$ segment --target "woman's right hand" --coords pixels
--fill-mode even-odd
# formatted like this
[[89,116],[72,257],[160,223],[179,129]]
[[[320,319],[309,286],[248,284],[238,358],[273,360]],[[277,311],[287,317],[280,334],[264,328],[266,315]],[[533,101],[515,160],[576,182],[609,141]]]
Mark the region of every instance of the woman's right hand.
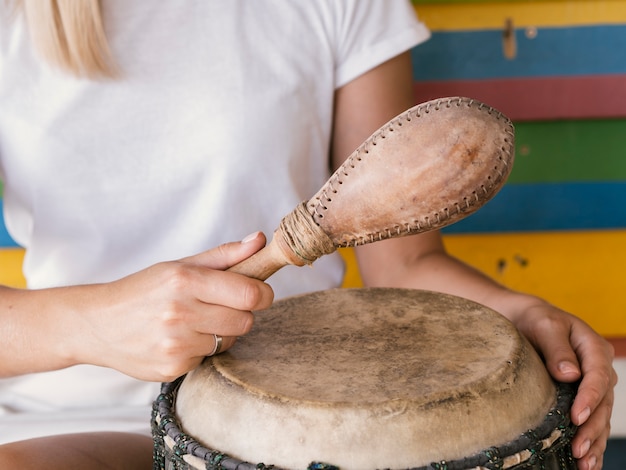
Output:
[[[253,311],[269,307],[273,300],[273,291],[267,283],[225,270],[255,253],[265,245],[265,235],[256,233],[239,242],[228,243],[194,256],[175,261],[160,263],[111,283],[29,291],[15,291],[17,296],[5,295],[9,308],[24,309],[24,317],[6,315],[9,321],[1,329],[13,327],[12,357],[22,357],[13,363],[14,371],[0,356],[0,375],[18,375],[22,373],[56,369],[76,364],[91,364],[112,368],[139,379],[151,381],[170,381],[196,367],[215,347],[215,334],[223,337],[222,351],[232,346],[238,336],[246,334],[253,325]],[[31,333],[31,338],[17,338]],[[33,326],[28,328],[29,316]]]

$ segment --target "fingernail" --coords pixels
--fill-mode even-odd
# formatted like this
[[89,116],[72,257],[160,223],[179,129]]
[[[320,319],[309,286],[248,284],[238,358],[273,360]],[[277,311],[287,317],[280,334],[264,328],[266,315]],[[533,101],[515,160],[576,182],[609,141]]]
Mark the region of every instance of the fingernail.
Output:
[[595,455],[593,455],[589,458],[588,463],[588,468],[589,470],[593,470],[596,466],[597,460]]
[[259,236],[260,232],[258,231],[253,233],[252,233],[242,239],[241,243],[247,243],[253,240]]
[[585,440],[581,446],[580,449],[580,457],[578,458],[581,458],[585,456],[589,450],[591,445],[591,441],[589,440]]
[[[589,407],[587,407],[581,411],[578,416],[578,425],[582,425],[589,417],[591,412]],[[587,451],[588,449],[589,445],[588,447],[587,445]],[[588,442],[589,441],[585,442],[588,443]]]
[[565,361],[558,364],[558,369],[561,373],[566,374],[578,373],[578,369],[575,364],[572,363],[567,361]]

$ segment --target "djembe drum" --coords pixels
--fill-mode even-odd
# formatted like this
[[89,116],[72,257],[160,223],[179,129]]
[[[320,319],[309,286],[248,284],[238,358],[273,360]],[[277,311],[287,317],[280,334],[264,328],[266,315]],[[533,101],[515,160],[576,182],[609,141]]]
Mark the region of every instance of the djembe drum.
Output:
[[507,319],[484,306],[453,296],[418,290],[372,288],[323,291],[284,299],[257,315],[253,330],[226,353],[206,359],[200,367],[173,383],[164,384],[161,394],[154,404],[152,423],[155,443],[155,469],[247,469],[272,467],[295,469],[313,468],[372,469],[549,469],[574,470],[576,465],[571,453],[571,439],[575,429],[568,416],[575,389],[572,385],[554,384],[536,352]]

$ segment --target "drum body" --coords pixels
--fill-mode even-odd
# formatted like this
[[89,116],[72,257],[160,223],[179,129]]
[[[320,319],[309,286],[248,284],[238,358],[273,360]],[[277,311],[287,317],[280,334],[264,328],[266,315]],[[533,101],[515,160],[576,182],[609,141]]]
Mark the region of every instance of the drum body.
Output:
[[575,470],[570,444],[574,429],[568,414],[574,388],[553,383],[534,349],[505,318],[484,306],[453,296],[418,290],[374,289],[341,289],[312,293],[277,301],[270,309],[257,313],[254,329],[227,352],[205,360],[201,366],[174,383],[166,384],[154,406],[155,468],[257,468],[265,466],[294,469],[332,467],[345,469],[410,468],[460,470],[476,468],[547,469]]

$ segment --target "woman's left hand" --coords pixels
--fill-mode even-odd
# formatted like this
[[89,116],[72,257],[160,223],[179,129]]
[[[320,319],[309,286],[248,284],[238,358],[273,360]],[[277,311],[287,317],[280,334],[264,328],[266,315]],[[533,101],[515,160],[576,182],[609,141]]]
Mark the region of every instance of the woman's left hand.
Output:
[[562,382],[574,382],[581,379],[576,397],[571,409],[571,418],[573,423],[579,426],[572,443],[574,457],[578,459],[578,470],[602,469],[603,457],[610,431],[610,420],[614,397],[614,388],[617,382],[617,375],[612,365],[614,354],[613,347],[582,320],[543,301],[539,301],[512,320],[521,333],[525,335],[543,357],[549,372],[555,380]]

